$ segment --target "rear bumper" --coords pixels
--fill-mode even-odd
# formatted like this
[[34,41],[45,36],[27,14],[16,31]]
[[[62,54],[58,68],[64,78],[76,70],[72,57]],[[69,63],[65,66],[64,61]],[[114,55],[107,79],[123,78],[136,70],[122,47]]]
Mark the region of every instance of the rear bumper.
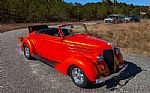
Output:
[[96,84],[104,82],[113,78],[114,77],[118,76],[126,69],[128,65],[123,65],[118,72],[114,72],[116,73],[109,75],[111,76],[103,77],[102,77],[98,79],[96,79]]

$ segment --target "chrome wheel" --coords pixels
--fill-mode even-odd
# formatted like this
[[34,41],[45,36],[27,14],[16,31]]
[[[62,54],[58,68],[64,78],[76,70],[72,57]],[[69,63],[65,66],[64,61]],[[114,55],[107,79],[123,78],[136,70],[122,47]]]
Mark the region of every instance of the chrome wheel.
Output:
[[25,55],[28,59],[30,56],[30,51],[27,45],[25,45],[24,50]]
[[24,47],[24,56],[29,60],[35,59],[31,56],[30,51],[30,49],[27,44],[24,44],[23,49]]
[[78,68],[73,68],[72,71],[72,76],[74,80],[75,83],[80,84],[84,83],[84,75],[82,71]]
[[89,81],[86,75],[81,69],[76,66],[72,66],[69,71],[69,76],[70,74],[71,78],[75,84],[76,85],[83,88],[89,87],[92,83]]

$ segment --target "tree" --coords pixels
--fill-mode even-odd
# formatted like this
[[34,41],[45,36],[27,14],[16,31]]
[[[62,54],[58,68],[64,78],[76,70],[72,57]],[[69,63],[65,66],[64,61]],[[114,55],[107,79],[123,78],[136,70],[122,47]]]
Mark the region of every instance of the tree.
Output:
[[[146,12],[146,13],[150,11],[148,11],[148,6],[136,6],[132,4],[129,5],[125,3],[118,3],[117,0],[103,0],[102,2],[96,3],[87,3],[83,5],[79,3],[70,3],[62,2],[65,0],[0,0],[0,21],[1,23],[16,22],[31,22],[43,20],[46,22],[47,21],[64,21],[62,20],[70,21],[93,20],[97,20],[102,19],[111,14],[116,13],[128,15],[140,15],[140,11]],[[117,3],[117,5],[115,7],[113,3]],[[150,16],[149,15],[149,13],[145,16],[146,17]]]
[[112,5],[113,4],[111,0],[103,0],[102,3],[106,3],[108,5]]

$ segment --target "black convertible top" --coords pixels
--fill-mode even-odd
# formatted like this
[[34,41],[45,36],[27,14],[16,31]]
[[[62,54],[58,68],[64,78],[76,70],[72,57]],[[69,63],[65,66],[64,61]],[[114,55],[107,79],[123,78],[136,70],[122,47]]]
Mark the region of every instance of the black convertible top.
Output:
[[37,25],[33,26],[29,26],[28,28],[29,32],[30,33],[34,31],[38,31],[41,30],[48,29],[48,25]]

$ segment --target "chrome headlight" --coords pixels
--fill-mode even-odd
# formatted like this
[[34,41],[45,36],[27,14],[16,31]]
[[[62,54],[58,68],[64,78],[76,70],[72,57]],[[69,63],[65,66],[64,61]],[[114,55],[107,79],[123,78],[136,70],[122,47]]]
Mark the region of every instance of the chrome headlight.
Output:
[[97,62],[102,62],[103,60],[103,56],[102,55],[98,55],[97,60],[99,61]]
[[120,52],[120,49],[119,48],[115,48],[116,55],[117,54],[121,53]]

